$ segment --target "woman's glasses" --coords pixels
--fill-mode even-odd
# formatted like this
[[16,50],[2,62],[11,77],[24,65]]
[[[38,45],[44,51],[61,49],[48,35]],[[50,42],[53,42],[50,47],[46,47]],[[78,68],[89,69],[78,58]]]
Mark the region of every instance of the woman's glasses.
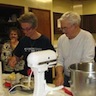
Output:
[[22,31],[30,31],[32,28],[32,26],[28,28],[21,28]]

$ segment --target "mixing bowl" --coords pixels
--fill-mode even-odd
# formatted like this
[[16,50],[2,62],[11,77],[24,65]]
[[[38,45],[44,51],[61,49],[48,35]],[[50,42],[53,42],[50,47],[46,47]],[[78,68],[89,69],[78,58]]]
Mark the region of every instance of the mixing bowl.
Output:
[[95,62],[93,63],[83,63],[73,64],[69,66],[71,79],[70,80],[70,85],[72,92],[74,96],[96,96],[96,63]]

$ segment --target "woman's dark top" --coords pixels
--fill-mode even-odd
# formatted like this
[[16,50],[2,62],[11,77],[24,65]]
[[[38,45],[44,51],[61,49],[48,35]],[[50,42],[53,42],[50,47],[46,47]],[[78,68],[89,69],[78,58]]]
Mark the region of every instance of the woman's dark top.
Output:
[[[32,38],[26,37],[26,36],[22,38],[17,46],[14,51],[14,54],[18,57],[23,57],[23,59],[24,59],[26,63],[25,62],[24,70],[21,71],[21,74],[26,75],[27,75],[27,73],[28,69],[29,69],[27,65],[27,61],[26,60],[29,53],[38,51],[43,50],[50,49],[55,51],[55,50],[51,43],[49,39],[43,35],[41,35],[38,39],[34,40],[30,39]],[[48,83],[52,83],[52,69],[49,68],[49,70],[45,72],[45,78],[47,82]]]

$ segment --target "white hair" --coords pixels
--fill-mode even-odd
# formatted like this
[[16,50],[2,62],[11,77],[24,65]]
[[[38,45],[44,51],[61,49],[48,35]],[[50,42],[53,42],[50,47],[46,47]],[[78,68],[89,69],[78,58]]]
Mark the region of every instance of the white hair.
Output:
[[60,21],[67,20],[69,23],[74,24],[80,25],[81,19],[80,15],[78,13],[74,12],[68,12],[64,13],[60,18]]

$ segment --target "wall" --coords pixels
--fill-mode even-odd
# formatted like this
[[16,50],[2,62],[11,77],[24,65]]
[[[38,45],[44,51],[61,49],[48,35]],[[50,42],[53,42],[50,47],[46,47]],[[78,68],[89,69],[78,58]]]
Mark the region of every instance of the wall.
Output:
[[53,7],[52,11],[55,12],[59,12],[64,13],[64,12],[72,10],[72,2],[69,0],[53,0]]
[[[40,0],[21,0],[23,1],[17,0],[0,0],[0,3],[9,4],[13,5],[24,6],[25,8],[26,9],[27,7],[31,7],[43,9],[48,9],[49,11],[52,7],[52,0],[48,0],[51,2],[40,2]],[[24,10],[26,11],[28,10]]]
[[83,8],[84,6],[83,10],[83,14],[96,14],[96,0],[89,0],[85,2],[83,2]]
[[[81,5],[82,3],[82,9],[81,7],[82,13],[83,14],[85,15],[90,14],[96,14],[96,0],[83,0],[85,1],[81,0],[83,1],[76,1],[73,3],[73,7],[75,5]],[[92,33],[92,34],[95,39],[96,42],[96,33]],[[78,11],[77,10],[77,12],[78,12]],[[80,12],[79,11],[79,13],[80,13]]]

